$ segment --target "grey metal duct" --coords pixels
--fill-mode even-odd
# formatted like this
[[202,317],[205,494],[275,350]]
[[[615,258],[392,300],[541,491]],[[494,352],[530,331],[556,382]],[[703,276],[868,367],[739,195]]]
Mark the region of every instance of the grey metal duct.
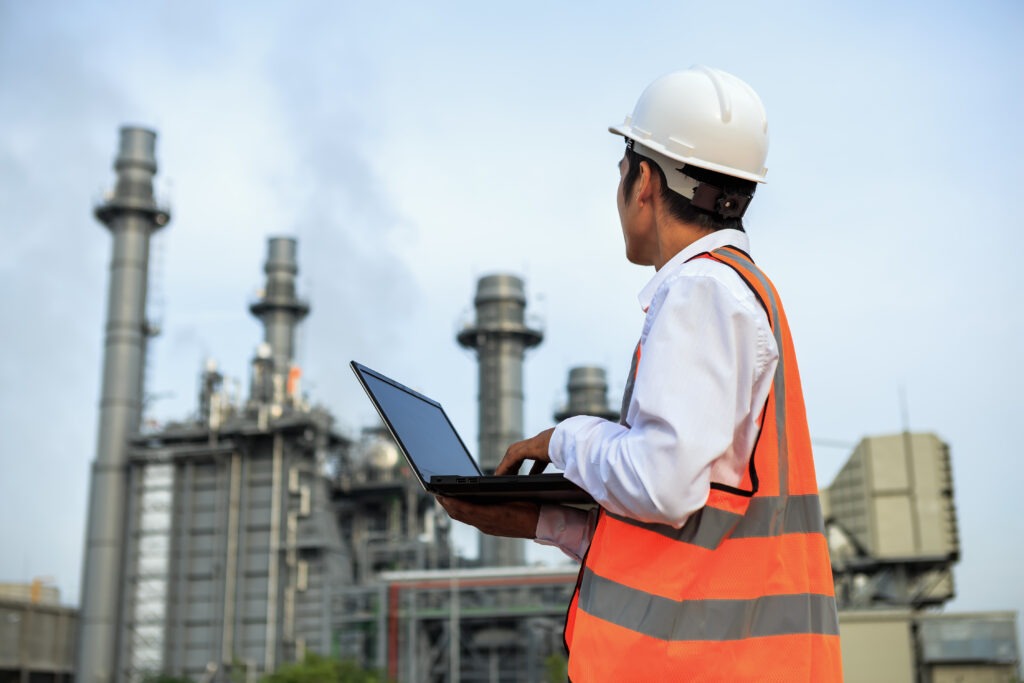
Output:
[[[456,337],[460,345],[477,350],[479,365],[478,395],[479,405],[479,465],[487,473],[493,473],[509,445],[523,438],[523,388],[522,367],[525,349],[539,345],[543,338],[543,331],[527,326],[525,318],[526,298],[522,279],[513,275],[497,274],[479,278],[474,302],[476,313],[475,324],[463,328]],[[511,566],[524,564],[523,543],[519,540],[481,535],[480,560],[485,566]]]
[[156,204],[153,191],[153,178],[157,169],[155,157],[155,131],[125,126],[120,131],[120,147],[114,166],[118,176],[114,191],[95,210],[95,216],[112,232],[113,240],[108,299],[97,449],[92,469],[81,587],[81,603],[75,679],[78,683],[105,683],[116,679],[116,648],[121,599],[121,569],[126,491],[127,438],[139,431],[141,421],[146,344],[150,329],[145,318],[150,234],[169,222],[169,210]]
[[614,421],[619,420],[619,412],[609,408],[607,398],[608,386],[605,369],[595,366],[577,366],[569,370],[567,385],[568,402],[565,407],[554,415],[555,420],[560,422],[570,417],[580,415],[590,415]]
[[295,281],[298,270],[296,238],[273,237],[268,239],[268,255],[264,270],[267,276],[263,297],[249,307],[251,311],[264,325],[264,340],[270,347],[273,370],[275,394],[283,390],[294,356],[295,327],[308,315],[310,308],[308,303],[297,298]]

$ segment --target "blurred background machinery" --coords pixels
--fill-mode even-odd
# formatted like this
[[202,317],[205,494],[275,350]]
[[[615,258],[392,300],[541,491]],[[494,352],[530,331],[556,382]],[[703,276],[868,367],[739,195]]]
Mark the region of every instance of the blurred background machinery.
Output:
[[[264,335],[251,362],[248,396],[243,397],[209,360],[200,373],[196,413],[185,420],[149,430],[140,425],[147,340],[156,327],[146,320],[148,237],[170,218],[153,197],[155,133],[124,127],[116,160],[117,185],[95,214],[114,234],[97,454],[92,474],[81,611],[61,606],[46,586],[0,590],[0,683],[69,680],[77,629],[76,681],[133,683],[156,671],[204,682],[250,680],[313,651],[380,667],[399,681],[542,681],[544,661],[564,656],[560,632],[576,578],[577,566],[524,566],[523,544],[483,541],[475,561],[455,555],[449,520],[418,484],[383,425],[369,425],[352,439],[336,432],[332,415],[307,401],[295,361],[295,329],[311,309],[296,293],[297,243],[279,236],[268,241],[264,289],[249,310],[263,323]],[[840,612],[845,675],[848,681],[1006,681],[1019,667],[1015,613],[999,612],[952,615],[937,612],[954,594],[952,567],[960,556],[948,447],[933,434],[904,434],[863,439],[822,497]],[[513,275],[488,275],[477,283],[475,320],[459,331],[457,342],[478,352],[481,468],[492,471],[509,444],[523,436],[523,357],[544,337],[538,325],[527,322],[524,282]],[[566,402],[555,414],[556,421],[582,413],[618,419],[608,403],[605,369],[584,365],[569,370]]]

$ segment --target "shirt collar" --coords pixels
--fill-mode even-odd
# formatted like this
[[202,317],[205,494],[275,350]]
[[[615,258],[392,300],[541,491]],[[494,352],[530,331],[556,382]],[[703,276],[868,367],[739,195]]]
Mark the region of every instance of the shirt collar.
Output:
[[648,309],[659,287],[687,261],[698,254],[709,252],[724,246],[733,246],[749,253],[749,240],[746,233],[738,230],[730,229],[723,229],[711,233],[695,241],[672,257],[651,279],[638,295],[639,302],[644,311]]

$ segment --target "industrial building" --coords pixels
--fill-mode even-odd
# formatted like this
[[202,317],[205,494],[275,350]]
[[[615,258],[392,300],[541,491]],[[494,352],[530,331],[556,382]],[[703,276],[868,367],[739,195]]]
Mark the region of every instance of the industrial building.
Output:
[[[255,347],[246,397],[228,390],[214,362],[203,368],[195,414],[151,432],[141,429],[146,343],[154,328],[145,319],[149,236],[170,221],[170,211],[154,199],[155,132],[124,127],[116,160],[117,184],[95,215],[113,234],[99,437],[92,477],[77,643],[75,680],[90,683],[134,682],[157,671],[204,681],[252,680],[310,652],[356,659],[401,681],[542,681],[544,659],[565,655],[560,633],[577,574],[576,567],[525,567],[523,542],[483,537],[476,562],[454,555],[448,518],[418,484],[384,427],[368,424],[358,435],[340,434],[329,412],[307,402],[294,352],[296,328],[312,309],[295,288],[300,259],[296,239],[271,237],[264,266],[265,286],[249,311],[263,323],[264,337]],[[915,681],[1002,680],[1019,666],[1013,613],[946,615],[934,611],[954,595],[951,568],[960,556],[947,446],[930,433],[864,439],[822,498],[835,576],[847,679]],[[525,352],[541,343],[544,332],[526,313],[525,283],[514,275],[492,274],[476,283],[475,320],[458,331],[456,342],[478,353],[480,465],[492,472],[510,442],[523,437],[523,365]],[[589,413],[615,420],[604,369],[585,365],[568,371],[567,401],[554,419]],[[54,667],[53,676],[68,676],[67,668]],[[65,638],[74,616],[65,614]]]
[[904,433],[862,439],[830,485],[820,491],[839,613],[844,673],[847,681],[917,681],[924,683],[1017,681],[1019,658],[1015,612],[953,614],[936,611],[955,596],[952,569],[960,557],[960,551],[949,449],[934,433]]
[[78,613],[76,609],[61,605],[59,590],[38,579],[28,584],[0,583],[0,683],[64,683],[72,680]]

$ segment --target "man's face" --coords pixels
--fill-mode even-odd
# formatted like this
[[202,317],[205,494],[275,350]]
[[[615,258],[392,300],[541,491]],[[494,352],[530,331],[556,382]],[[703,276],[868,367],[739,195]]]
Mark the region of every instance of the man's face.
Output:
[[625,238],[625,212],[624,181],[626,173],[628,169],[628,160],[624,154],[618,163],[618,167],[620,178],[617,190],[617,207],[624,236]]
[[[629,162],[624,154],[618,165],[620,179],[617,191],[617,205],[625,246],[627,259],[631,262],[638,265],[652,265],[653,261],[650,254],[652,236],[651,227],[645,219],[647,212],[642,211],[635,196],[631,198],[627,205],[625,194],[624,181],[629,168]],[[633,191],[637,193],[644,183],[649,174],[642,169],[641,174],[634,183]]]

